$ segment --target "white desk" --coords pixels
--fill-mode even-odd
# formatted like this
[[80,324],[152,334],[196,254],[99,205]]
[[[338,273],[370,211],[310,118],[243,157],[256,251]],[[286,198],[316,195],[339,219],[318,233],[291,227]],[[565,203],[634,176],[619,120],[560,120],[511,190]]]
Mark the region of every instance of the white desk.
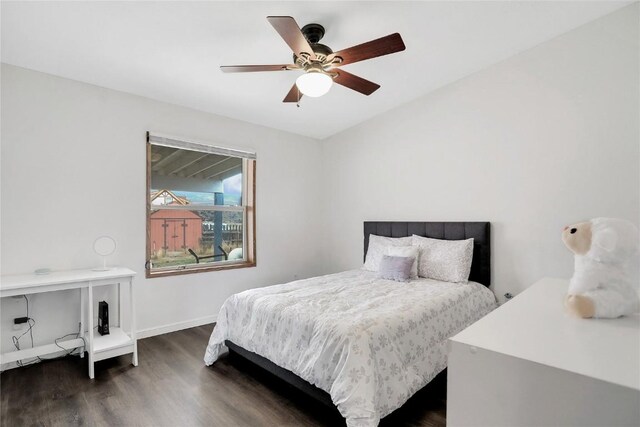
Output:
[[539,281],[517,296],[452,338],[448,374],[447,424],[452,426],[475,425],[543,426],[547,425],[590,426],[640,425],[640,316],[636,315],[617,319],[581,319],[572,317],[565,313],[563,303],[568,287],[568,280],[547,278]]
[[[44,275],[31,274],[4,276],[0,279],[0,298],[73,289],[80,289],[80,328],[86,341],[89,366],[89,377],[94,379],[94,362],[121,355],[132,353],[132,362],[134,366],[138,366],[133,278],[136,273],[128,268],[113,268],[106,271],[81,270],[59,271]],[[110,334],[103,336],[94,331],[94,317],[93,290],[95,286],[117,285],[119,309],[119,320],[118,327],[110,327]],[[8,363],[57,352],[62,348],[67,350],[83,346],[85,342],[81,338],[77,338],[46,345],[0,354],[0,364]],[[129,284],[131,331],[127,334],[123,329],[123,299],[122,284]],[[85,326],[85,305],[87,313],[87,321]]]

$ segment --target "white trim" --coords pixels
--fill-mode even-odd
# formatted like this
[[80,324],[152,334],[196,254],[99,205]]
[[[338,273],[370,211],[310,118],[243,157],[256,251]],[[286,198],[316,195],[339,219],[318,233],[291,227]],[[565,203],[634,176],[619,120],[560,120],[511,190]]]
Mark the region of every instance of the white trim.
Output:
[[211,315],[207,316],[185,321],[177,322],[160,326],[143,329],[137,331],[137,339],[141,339],[177,331],[181,330],[213,323],[216,321],[217,315]]
[[151,211],[168,210],[191,211],[209,211],[232,212],[243,212],[246,207],[244,206],[218,205],[199,205],[195,204],[183,205],[155,205],[151,204]]

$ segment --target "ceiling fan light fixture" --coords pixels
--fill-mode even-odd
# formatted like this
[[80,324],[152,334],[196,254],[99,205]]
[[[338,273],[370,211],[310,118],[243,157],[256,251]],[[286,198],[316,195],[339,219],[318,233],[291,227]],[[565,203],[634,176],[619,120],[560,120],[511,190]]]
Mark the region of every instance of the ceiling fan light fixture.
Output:
[[325,95],[330,89],[333,83],[333,78],[330,76],[319,71],[309,71],[296,78],[296,85],[301,93],[310,97],[319,97]]

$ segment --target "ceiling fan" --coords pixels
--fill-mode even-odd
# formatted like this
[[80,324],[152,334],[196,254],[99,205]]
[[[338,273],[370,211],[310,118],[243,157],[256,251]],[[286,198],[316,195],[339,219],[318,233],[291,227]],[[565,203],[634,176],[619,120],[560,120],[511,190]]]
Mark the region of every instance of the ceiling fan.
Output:
[[400,35],[396,33],[336,52],[327,46],[319,43],[325,33],[324,27],[314,23],[306,25],[300,29],[294,18],[287,16],[270,16],[266,18],[293,51],[293,64],[263,65],[237,65],[220,67],[223,72],[248,72],[300,70],[305,72],[297,80],[282,102],[299,102],[302,96],[318,97],[327,93],[334,82],[368,96],[378,89],[379,85],[338,68],[345,65],[405,50],[405,46]]

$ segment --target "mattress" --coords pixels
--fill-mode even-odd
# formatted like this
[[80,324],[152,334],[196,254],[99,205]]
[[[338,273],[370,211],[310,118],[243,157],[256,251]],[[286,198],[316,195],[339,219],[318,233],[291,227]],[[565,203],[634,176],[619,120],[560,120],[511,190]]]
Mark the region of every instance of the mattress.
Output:
[[353,270],[278,285],[248,290],[231,296],[224,303],[217,318],[217,322],[208,344],[204,360],[207,365],[213,364],[225,349],[224,341],[229,340],[247,350],[259,354],[327,392],[349,426],[376,426],[380,419],[400,406],[447,366],[447,339],[496,308],[495,296],[489,289],[475,282],[460,284],[423,279],[402,283],[378,278],[376,273],[360,270]]

